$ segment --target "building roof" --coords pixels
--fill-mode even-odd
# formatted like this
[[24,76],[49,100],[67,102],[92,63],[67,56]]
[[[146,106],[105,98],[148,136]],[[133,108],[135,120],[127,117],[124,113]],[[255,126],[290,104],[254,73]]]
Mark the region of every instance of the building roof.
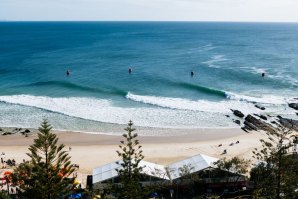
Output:
[[187,170],[187,172],[192,173],[194,173],[205,169],[210,167],[214,167],[214,162],[218,161],[218,159],[216,158],[201,154],[195,156],[176,162],[171,164],[166,167],[168,167],[171,174],[171,179],[174,180],[181,177],[181,173],[180,168],[183,168]]
[[[177,162],[176,162],[166,166],[161,165],[145,161],[142,160],[138,166],[143,167],[142,174],[143,174],[161,179],[168,180],[174,180],[181,177],[180,172],[181,174],[180,168],[186,168],[190,173],[194,173],[205,169],[209,167],[214,167],[213,163],[219,159],[200,154]],[[118,176],[116,169],[121,169],[121,161],[116,161],[93,169],[93,183],[103,182],[103,181],[111,179]]]

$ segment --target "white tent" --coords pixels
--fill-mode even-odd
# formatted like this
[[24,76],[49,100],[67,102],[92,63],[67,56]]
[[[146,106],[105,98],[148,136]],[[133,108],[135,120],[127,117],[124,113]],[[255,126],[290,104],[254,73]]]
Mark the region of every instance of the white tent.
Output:
[[[116,169],[120,169],[121,167],[121,162],[123,161],[116,161],[93,169],[93,183],[101,182],[106,180],[111,179],[118,176]],[[145,161],[142,160],[139,164],[140,167],[143,167],[142,172],[142,174],[162,179],[166,179],[169,180],[169,179],[166,174],[165,167],[161,165],[156,164]]]
[[194,156],[168,165],[168,169],[169,169],[171,175],[171,179],[174,180],[181,177],[180,174],[181,173],[179,169],[184,167],[186,170],[187,168],[190,173],[194,173],[205,169],[210,167],[214,167],[214,162],[218,161],[218,159],[206,155],[201,154]]
[[[194,173],[205,169],[209,167],[214,167],[213,163],[219,159],[204,155],[200,154],[174,163],[167,166],[165,166],[145,161],[142,160],[138,166],[143,167],[142,175],[143,174],[165,180],[170,180],[170,179],[174,180],[181,177],[179,168],[186,167],[189,169],[189,172]],[[93,169],[93,184],[107,180],[111,179],[118,176],[116,169],[121,169],[121,161],[116,161]]]

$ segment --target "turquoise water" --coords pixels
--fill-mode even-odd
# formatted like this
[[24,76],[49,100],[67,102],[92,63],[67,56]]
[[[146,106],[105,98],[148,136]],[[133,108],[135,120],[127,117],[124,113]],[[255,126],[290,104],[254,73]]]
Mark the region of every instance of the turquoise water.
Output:
[[[298,94],[298,24],[266,23],[224,23],[174,22],[2,22],[0,26],[0,126],[16,126],[37,127],[42,118],[48,118],[56,129],[67,130],[100,131],[104,128],[109,128],[119,124],[126,124],[131,118],[137,126],[150,127],[177,128],[236,127],[232,120],[223,116],[231,113],[230,109],[238,109],[246,113],[258,113],[262,111],[254,107],[255,102],[267,107],[263,113],[288,115],[295,118],[295,112],[287,107],[287,102],[293,101]],[[66,76],[66,69],[71,70],[71,76]],[[132,68],[132,73],[128,75],[128,68]],[[266,74],[264,78],[260,77],[262,72]],[[192,70],[195,76],[189,75]]]

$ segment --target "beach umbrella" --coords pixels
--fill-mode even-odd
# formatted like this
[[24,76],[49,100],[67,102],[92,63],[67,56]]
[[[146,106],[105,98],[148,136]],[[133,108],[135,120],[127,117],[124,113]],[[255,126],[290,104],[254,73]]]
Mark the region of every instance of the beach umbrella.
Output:
[[7,170],[8,171],[6,171],[2,174],[5,176],[7,176],[12,174],[12,172]]
[[77,180],[76,180],[72,183],[75,185],[79,185],[81,182]]

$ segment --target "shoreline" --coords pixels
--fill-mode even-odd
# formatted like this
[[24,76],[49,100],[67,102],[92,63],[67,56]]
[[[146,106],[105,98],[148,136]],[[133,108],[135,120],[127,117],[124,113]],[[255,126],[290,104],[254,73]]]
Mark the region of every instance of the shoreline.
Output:
[[[239,129],[197,129],[194,131],[188,131],[185,135],[159,136],[137,136],[143,148],[143,154],[146,160],[165,165],[189,157],[199,154],[203,154],[219,158],[236,156],[245,157],[250,157],[252,149],[260,145],[259,140],[266,134],[261,132],[253,132],[247,133]],[[119,135],[87,134],[87,133],[52,131],[56,133],[59,139],[59,143],[63,143],[67,151],[71,146],[70,154],[72,162],[80,165],[79,172],[86,173],[91,173],[93,168],[106,164],[119,159],[116,153],[119,144],[123,137]],[[7,158],[16,159],[17,163],[27,158],[28,147],[32,144],[36,134],[32,134],[27,137],[20,135],[11,135],[1,136],[0,143],[0,152],[5,152]],[[227,149],[227,154],[222,155],[223,149]],[[237,140],[241,143],[230,146],[231,143],[235,143]],[[218,147],[219,143],[223,146]],[[138,133],[137,129],[135,132]]]
[[[259,139],[267,137],[263,131],[258,132],[254,131],[247,133],[240,129],[232,129],[199,129],[187,131],[182,135],[160,136],[145,136],[139,135],[138,138],[143,150],[144,160],[166,166],[171,163],[200,154],[211,156],[217,158],[232,157],[237,156],[242,158],[251,159],[253,149],[261,146]],[[91,175],[94,168],[119,160],[116,152],[119,148],[120,141],[123,140],[121,135],[114,135],[92,134],[73,132],[52,131],[58,135],[59,143],[63,143],[71,158],[72,164],[76,164],[80,166],[77,172],[77,180],[81,182],[84,188],[86,184],[87,175]],[[0,156],[6,159],[15,159],[16,164],[29,159],[26,153],[29,152],[28,147],[38,135],[34,133],[26,137],[20,134],[1,136],[0,143],[0,153],[4,152],[6,156]],[[227,149],[227,153],[223,154],[223,149]],[[240,144],[235,144],[237,140]],[[233,146],[229,145],[234,142]],[[122,133],[126,133],[123,129]],[[134,132],[138,133],[138,129]],[[170,131],[173,129],[166,129]]]

